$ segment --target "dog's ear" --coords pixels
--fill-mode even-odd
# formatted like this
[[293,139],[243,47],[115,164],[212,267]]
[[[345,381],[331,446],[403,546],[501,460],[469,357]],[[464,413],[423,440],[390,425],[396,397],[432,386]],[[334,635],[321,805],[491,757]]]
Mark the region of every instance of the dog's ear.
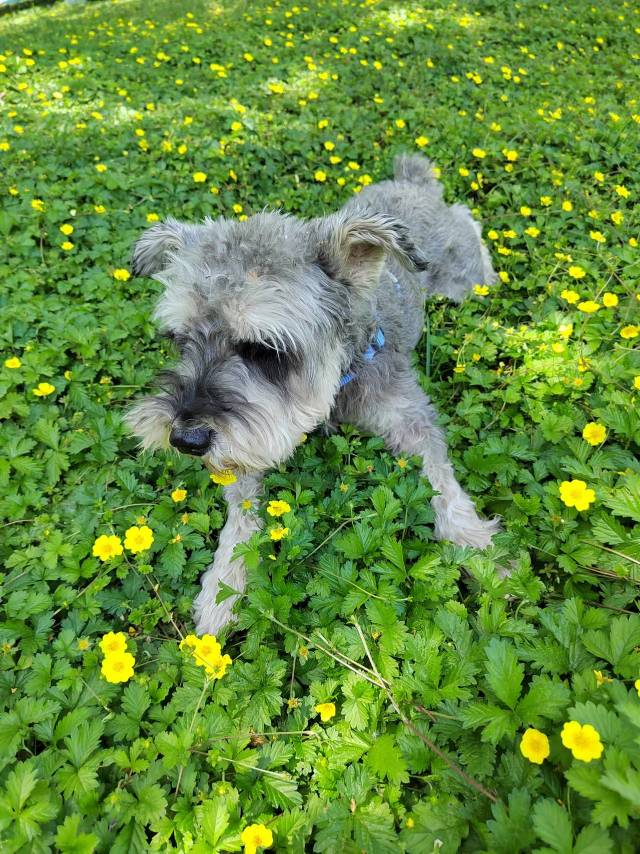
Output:
[[387,254],[392,255],[410,271],[426,270],[429,262],[411,240],[407,226],[399,220],[381,213],[364,211],[350,214],[341,212],[315,221],[317,241],[317,263],[330,277],[343,280],[358,288],[364,290],[377,284]]
[[160,222],[145,231],[134,244],[132,256],[132,272],[134,276],[150,276],[162,270],[166,264],[167,254],[183,247],[188,229],[193,228],[172,218],[167,218],[165,222]]

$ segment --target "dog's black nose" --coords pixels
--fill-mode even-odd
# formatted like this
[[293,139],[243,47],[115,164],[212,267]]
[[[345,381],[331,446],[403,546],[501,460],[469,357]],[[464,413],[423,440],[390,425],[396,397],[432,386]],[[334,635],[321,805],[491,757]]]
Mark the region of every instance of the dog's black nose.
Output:
[[170,444],[178,450],[192,455],[201,456],[205,454],[210,448],[214,435],[214,431],[207,427],[184,428],[174,427],[171,431],[169,438]]

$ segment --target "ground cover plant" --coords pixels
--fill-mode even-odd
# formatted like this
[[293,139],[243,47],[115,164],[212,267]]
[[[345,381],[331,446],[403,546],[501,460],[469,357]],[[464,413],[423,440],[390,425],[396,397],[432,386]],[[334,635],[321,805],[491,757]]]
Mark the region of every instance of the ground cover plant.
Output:
[[[633,852],[640,848],[640,629],[636,596],[640,577],[640,352],[638,172],[640,9],[631,2],[421,4],[380,2],[234,3],[144,1],[52,6],[0,20],[2,307],[1,595],[0,846],[3,852],[284,851],[385,852]],[[287,465],[269,475],[260,511],[266,526],[244,549],[250,580],[235,632],[216,638],[194,638],[189,609],[223,521],[221,491],[198,462],[170,455],[141,456],[121,425],[123,410],[173,355],[149,319],[159,284],[131,278],[128,253],[139,231],[162,217],[247,216],[269,205],[306,217],[336,208],[363,185],[388,176],[395,152],[421,150],[439,165],[449,201],[465,201],[482,220],[501,283],[481,288],[459,309],[435,299],[416,360],[421,380],[442,411],[460,480],[486,515],[501,514],[504,531],[484,554],[433,541],[429,486],[418,477],[419,460],[391,458],[378,439],[347,429],[329,438],[310,436]],[[510,578],[494,573],[511,561]]]

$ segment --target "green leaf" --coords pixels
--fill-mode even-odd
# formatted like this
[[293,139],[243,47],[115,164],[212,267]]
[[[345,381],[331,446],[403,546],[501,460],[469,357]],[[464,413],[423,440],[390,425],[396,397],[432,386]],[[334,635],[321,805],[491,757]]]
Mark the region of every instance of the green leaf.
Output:
[[224,798],[214,798],[206,801],[195,807],[196,820],[207,841],[211,846],[215,846],[223,836],[229,824],[229,812]]
[[572,827],[568,813],[559,805],[550,799],[543,799],[534,805],[532,816],[533,827],[538,837],[559,854],[571,854],[573,848],[572,839]]
[[573,850],[573,854],[610,854],[613,850],[613,842],[608,833],[605,829],[591,825],[583,829],[579,834],[576,840]]
[[277,809],[288,809],[299,806],[302,802],[302,797],[299,792],[295,780],[282,778],[265,774],[261,775],[261,787],[269,803]]
[[541,724],[543,719],[558,720],[563,712],[569,704],[571,696],[571,692],[568,687],[559,681],[555,681],[545,675],[540,675],[532,678],[528,692],[518,703],[516,709],[517,714],[525,725],[537,727]]
[[640,475],[636,473],[630,473],[625,478],[620,480],[616,486],[615,492],[605,499],[604,503],[611,509],[615,516],[622,516],[640,523]]
[[495,696],[510,708],[514,709],[520,693],[525,669],[519,664],[513,644],[504,639],[494,637],[487,646],[486,651],[487,662],[486,667],[487,680]]
[[98,843],[98,837],[91,833],[81,833],[80,828],[81,818],[78,814],[67,816],[63,824],[59,825],[56,835],[56,842],[60,854],[92,854]]
[[394,784],[406,783],[409,779],[406,763],[394,738],[391,734],[384,734],[375,740],[366,757],[366,764],[380,780],[387,779]]
[[507,806],[502,801],[492,805],[491,811],[494,818],[486,822],[491,842],[489,847],[493,854],[516,854],[529,848],[535,837],[531,824],[531,794],[525,789],[516,789],[509,793]]

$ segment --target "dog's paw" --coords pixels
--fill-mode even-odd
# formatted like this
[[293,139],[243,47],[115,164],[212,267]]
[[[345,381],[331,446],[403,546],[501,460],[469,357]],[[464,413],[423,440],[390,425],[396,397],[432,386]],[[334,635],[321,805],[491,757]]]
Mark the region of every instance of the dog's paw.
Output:
[[500,531],[499,518],[484,520],[479,517],[472,502],[465,493],[462,492],[452,500],[447,501],[442,495],[435,496],[432,501],[436,516],[435,529],[436,537],[440,540],[448,540],[458,545],[484,549],[491,545],[493,536]]
[[[215,634],[235,619],[233,608],[245,588],[245,572],[244,565],[241,560],[226,561],[223,551],[219,550],[216,554],[214,561],[207,569],[201,578],[202,588],[194,602],[194,618],[197,634]],[[222,601],[215,602],[222,583],[236,591],[238,595],[230,595]]]
[[239,596],[230,596],[220,603],[216,603],[216,591],[210,591],[205,586],[194,602],[194,619],[196,626],[196,634],[200,635],[207,634],[215,635],[236,619],[233,611],[233,607]]

